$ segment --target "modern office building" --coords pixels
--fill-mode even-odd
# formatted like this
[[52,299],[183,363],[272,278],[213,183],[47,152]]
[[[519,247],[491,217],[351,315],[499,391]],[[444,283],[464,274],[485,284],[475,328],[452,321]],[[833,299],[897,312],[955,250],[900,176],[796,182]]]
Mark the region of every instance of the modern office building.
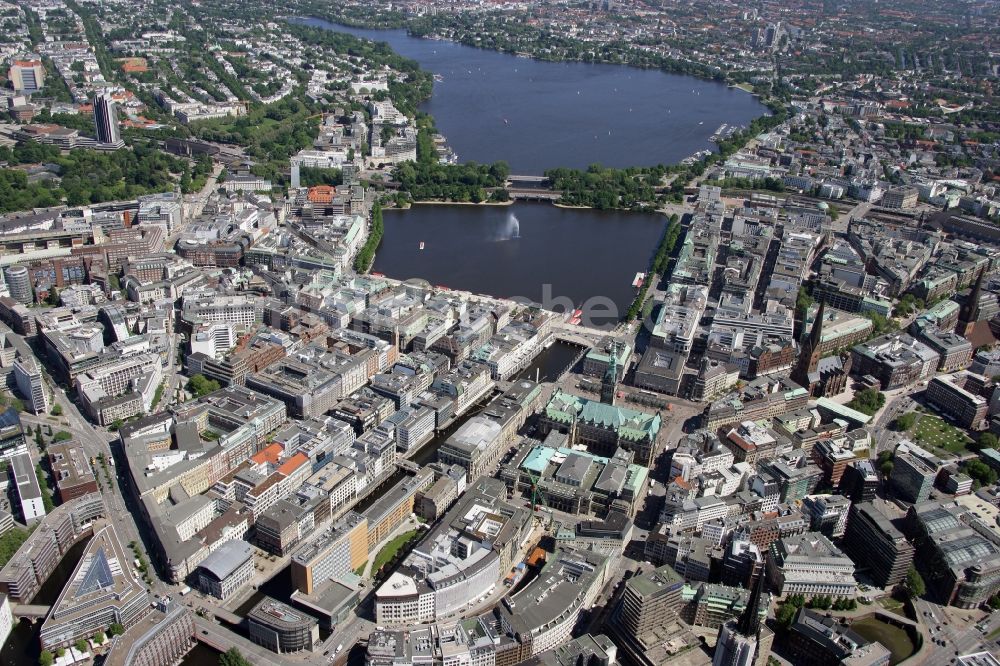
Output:
[[293,555],[290,563],[292,583],[295,588],[304,594],[313,594],[316,589],[321,587],[328,581],[335,580],[365,565],[369,554],[367,537],[368,531],[367,519],[357,513],[349,512],[344,518],[311,536],[308,541],[297,549]]
[[29,604],[68,551],[80,538],[92,534],[94,522],[105,514],[105,507],[101,495],[92,493],[56,507],[34,530],[22,546],[0,572],[0,592],[5,592],[13,601]]
[[105,666],[173,666],[183,659],[196,643],[195,636],[194,614],[185,605],[169,603],[170,599],[166,598],[166,603],[162,600],[157,604],[157,608],[153,610],[127,634],[112,642],[107,658],[104,662]]
[[[729,620],[738,619],[745,611],[753,585],[749,588],[707,583],[701,583],[694,587],[685,585],[682,596],[684,602],[680,614],[681,618],[690,624],[708,628],[719,628]],[[762,623],[766,618],[770,599],[770,595],[761,595],[759,613]]]
[[308,614],[269,597],[265,597],[251,609],[246,618],[250,640],[280,654],[310,650],[319,642],[319,630],[318,621]]
[[46,512],[35,468],[29,454],[23,453],[12,457],[10,461],[10,472],[12,476],[18,502],[18,508],[22,520],[27,523],[45,516]]
[[638,640],[653,629],[667,625],[675,619],[680,609],[682,592],[684,581],[671,566],[665,565],[646,573],[641,574],[626,581],[617,616],[620,626],[631,637]]
[[161,358],[156,354],[147,353],[117,358],[95,369],[82,373],[76,377],[75,385],[84,411],[100,425],[109,425],[152,410],[156,392],[163,378]]
[[29,271],[25,266],[19,265],[8,266],[4,271],[4,275],[10,297],[21,304],[29,305],[34,301],[33,293]]
[[72,645],[78,639],[90,637],[114,624],[121,624],[127,631],[151,610],[147,589],[131,565],[132,557],[121,543],[112,524],[109,523],[96,530],[73,574],[53,606],[41,629],[40,636],[42,648],[51,650]]
[[925,450],[907,441],[899,444],[896,448],[893,467],[890,477],[890,482],[899,497],[905,501],[913,503],[919,503],[928,499],[940,466],[940,461],[934,456]]
[[840,491],[853,502],[871,502],[876,496],[876,492],[879,482],[878,475],[871,460],[856,460],[856,461],[847,465],[841,478]]
[[375,596],[375,616],[381,625],[403,626],[432,621],[460,610],[471,601],[488,593],[498,584],[515,563],[515,557],[531,525],[530,511],[507,501],[507,489],[503,483],[485,476],[469,487],[439,523],[418,543],[396,571],[377,589]]
[[22,424],[18,410],[11,407],[0,413],[0,459],[9,459],[17,454],[27,453],[27,445],[25,433],[25,428]]
[[905,578],[914,557],[913,547],[885,514],[880,511],[875,504],[868,502],[854,504],[851,508],[847,527],[843,541],[844,551],[855,563],[858,570],[865,571],[878,587],[889,588],[900,582]]
[[205,593],[223,600],[228,598],[251,579],[255,568],[252,547],[245,541],[233,539],[223,544],[198,565],[196,576],[199,588]]
[[119,122],[117,114],[116,103],[111,95],[103,94],[95,97],[93,103],[96,134],[98,142],[111,145],[117,145],[122,143],[119,128]]
[[852,503],[844,496],[836,494],[806,496],[802,501],[803,510],[810,518],[810,531],[818,532],[831,539],[838,539],[843,536],[847,526],[849,511]]
[[56,444],[50,444],[46,452],[49,459],[49,465],[55,482],[60,503],[65,503],[73,499],[92,493],[97,493],[99,489],[96,478],[85,453],[82,447],[76,442],[69,441]]
[[21,356],[14,361],[13,371],[18,391],[25,399],[25,406],[35,414],[47,414],[51,407],[51,400],[49,392],[38,364],[33,356]]
[[929,346],[905,333],[893,332],[852,347],[852,372],[858,376],[871,375],[880,381],[882,390],[891,390],[905,386],[926,378],[937,369],[940,359],[939,354]]
[[525,587],[511,595],[504,596],[498,609],[501,627],[509,627],[513,634],[530,639],[531,657],[571,641],[573,630],[583,611],[591,606],[607,580],[611,559],[597,552],[579,550],[557,546],[554,553],[548,555],[539,575]]
[[931,406],[953,418],[961,428],[978,428],[987,416],[988,402],[980,393],[991,381],[987,378],[967,371],[954,374],[935,377],[928,382],[925,396]]
[[975,495],[965,495],[947,503],[929,501],[911,506],[907,515],[908,527],[916,535],[914,542],[916,567],[921,571],[931,597],[940,603],[971,609],[975,608],[1000,591],[1000,534],[997,527],[1000,511],[996,507]]

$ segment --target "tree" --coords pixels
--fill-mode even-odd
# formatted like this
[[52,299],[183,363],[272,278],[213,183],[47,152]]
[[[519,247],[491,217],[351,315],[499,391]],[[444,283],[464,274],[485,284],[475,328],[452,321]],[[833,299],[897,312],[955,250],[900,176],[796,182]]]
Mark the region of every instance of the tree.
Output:
[[43,470],[40,463],[36,463],[36,476],[41,492],[43,504],[46,513],[51,512],[54,508],[54,504],[51,491],[47,480],[47,476]]
[[915,567],[911,565],[908,572],[905,580],[902,584],[902,590],[905,595],[911,599],[922,596],[926,593],[926,586],[922,577]]
[[38,662],[40,666],[51,666],[54,662],[54,655],[48,650],[42,650],[39,656]]
[[60,404],[56,403],[53,406],[50,412],[51,416],[60,416],[63,414],[63,410]]
[[219,666],[252,666],[251,662],[246,659],[236,647],[230,649],[219,658]]
[[121,635],[125,633],[125,629],[123,625],[119,623],[112,623],[109,628],[108,634],[112,636],[117,636]]
[[188,382],[187,388],[199,398],[220,389],[220,385],[218,381],[206,378],[203,374],[196,374]]
[[916,424],[917,415],[913,411],[899,415],[894,422],[894,429],[898,431],[903,432],[910,430]]
[[106,636],[104,632],[98,631],[93,638],[93,642],[98,645],[102,645],[106,640]]
[[981,433],[977,443],[979,449],[997,448],[998,443],[998,439],[996,435],[990,432]]
[[89,646],[86,640],[81,638],[76,641],[74,645],[76,650],[82,653],[87,653],[89,650]]
[[893,458],[895,454],[891,451],[882,451],[878,453],[877,461],[879,469],[884,478],[890,476],[894,466]]
[[779,625],[786,628],[791,626],[796,614],[798,611],[798,607],[790,603],[783,603],[778,609],[776,613],[776,619]]
[[869,416],[873,415],[885,405],[885,395],[879,391],[873,388],[866,388],[856,394],[847,406]]
[[989,486],[996,482],[997,478],[997,473],[990,467],[980,460],[974,459],[964,462],[963,471],[972,478],[978,487]]

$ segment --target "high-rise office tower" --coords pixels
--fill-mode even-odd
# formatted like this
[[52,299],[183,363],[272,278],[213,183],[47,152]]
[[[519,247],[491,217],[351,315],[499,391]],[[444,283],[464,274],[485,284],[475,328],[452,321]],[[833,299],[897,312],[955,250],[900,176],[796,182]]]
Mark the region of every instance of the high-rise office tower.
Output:
[[111,96],[106,94],[95,97],[93,107],[96,132],[98,141],[107,144],[115,144],[121,142],[116,109],[116,104]]
[[10,296],[13,299],[27,305],[33,303],[33,295],[30,274],[26,267],[18,265],[8,267],[4,272],[6,284],[7,284]]

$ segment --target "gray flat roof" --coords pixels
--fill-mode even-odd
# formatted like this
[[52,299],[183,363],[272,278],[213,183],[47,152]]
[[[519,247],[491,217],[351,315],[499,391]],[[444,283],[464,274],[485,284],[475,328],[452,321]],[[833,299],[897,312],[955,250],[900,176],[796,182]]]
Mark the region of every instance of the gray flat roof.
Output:
[[199,568],[203,569],[220,581],[224,580],[252,557],[251,545],[244,541],[234,539],[225,543],[200,563]]

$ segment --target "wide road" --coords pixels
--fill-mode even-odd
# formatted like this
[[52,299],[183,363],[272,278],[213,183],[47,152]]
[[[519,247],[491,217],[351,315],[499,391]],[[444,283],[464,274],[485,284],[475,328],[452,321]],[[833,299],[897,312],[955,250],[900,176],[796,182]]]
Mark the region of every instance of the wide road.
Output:
[[[87,458],[96,458],[99,454],[109,461],[108,472],[116,476],[112,483],[106,485],[102,493],[108,512],[108,517],[114,524],[124,546],[133,540],[143,548],[140,532],[132,515],[129,511],[122,494],[121,484],[127,482],[120,464],[115,466],[110,465],[112,453],[109,442],[115,439],[108,432],[97,429],[82,416],[77,407],[66,395],[65,391],[55,383],[45,370],[43,364],[39,363],[54,403],[62,408],[62,419],[69,424],[65,429],[70,432],[79,443]],[[34,356],[34,352],[23,337],[14,333],[5,325],[0,322],[0,329],[21,356]],[[101,474],[103,470],[95,469],[95,474]],[[25,420],[31,420],[30,416]]]

